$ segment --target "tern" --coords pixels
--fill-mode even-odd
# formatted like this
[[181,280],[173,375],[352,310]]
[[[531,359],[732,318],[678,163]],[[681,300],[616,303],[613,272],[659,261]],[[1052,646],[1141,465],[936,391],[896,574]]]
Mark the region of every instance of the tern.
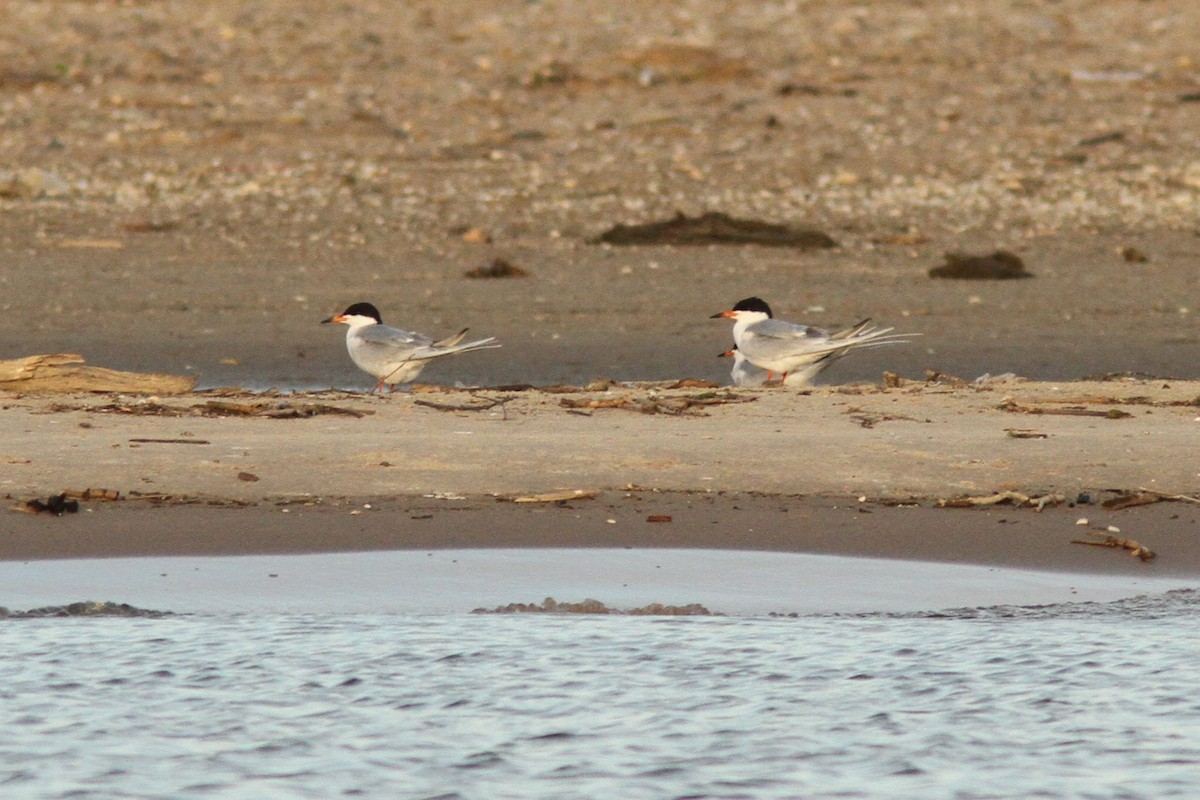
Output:
[[733,385],[737,387],[755,387],[762,386],[767,380],[767,372],[747,361],[745,357],[736,346],[720,353],[717,357],[732,358],[734,362],[731,372],[731,380]]
[[469,329],[465,329],[450,337],[436,342],[426,335],[383,325],[379,310],[371,303],[359,302],[348,307],[345,311],[321,322],[347,324],[346,345],[351,359],[361,370],[379,379],[374,391],[381,392],[384,385],[406,384],[412,382],[430,361],[439,357],[476,350],[501,347],[494,337],[462,343]]
[[775,319],[769,305],[757,296],[741,300],[731,309],[714,314],[711,318],[730,318],[734,320],[733,335],[736,350],[751,364],[766,371],[768,381],[778,372],[788,386],[808,386],[824,368],[854,349],[899,343],[916,334],[889,334],[894,328],[877,328],[868,318],[847,328],[831,333],[819,328]]

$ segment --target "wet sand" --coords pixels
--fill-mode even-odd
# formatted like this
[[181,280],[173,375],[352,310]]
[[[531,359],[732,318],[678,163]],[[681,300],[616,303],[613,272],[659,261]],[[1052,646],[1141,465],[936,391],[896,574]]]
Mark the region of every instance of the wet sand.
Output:
[[615,614],[658,604],[686,608],[690,614],[764,615],[768,614],[903,613],[972,608],[1102,602],[1187,588],[1188,580],[1150,575],[1087,575],[988,567],[798,554],[640,548],[630,549],[486,549],[218,557],[173,557],[0,563],[0,605],[16,606],[16,610],[62,605],[85,598],[116,598],[141,610],[191,614],[459,614],[476,610],[492,611],[516,603],[541,606],[548,596],[565,605],[594,599]]

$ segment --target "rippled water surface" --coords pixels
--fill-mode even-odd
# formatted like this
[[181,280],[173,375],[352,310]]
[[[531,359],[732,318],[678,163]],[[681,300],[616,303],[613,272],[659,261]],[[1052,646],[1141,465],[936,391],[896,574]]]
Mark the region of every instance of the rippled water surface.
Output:
[[0,619],[0,797],[442,797],[487,798],[855,797],[1154,797],[1200,797],[1200,699],[1196,691],[1200,599],[1187,591],[1108,604],[990,609],[934,614],[729,618],[343,614],[185,615],[150,618]]

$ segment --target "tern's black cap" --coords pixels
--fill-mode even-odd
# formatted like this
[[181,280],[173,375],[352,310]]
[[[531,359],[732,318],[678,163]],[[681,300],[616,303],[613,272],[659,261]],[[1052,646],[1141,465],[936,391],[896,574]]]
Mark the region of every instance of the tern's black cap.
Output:
[[758,297],[751,297],[740,300],[733,308],[732,311],[749,311],[765,313],[769,318],[774,316],[768,304]]
[[343,313],[344,316],[364,316],[373,318],[378,323],[382,323],[381,315],[377,308],[372,304],[364,302],[359,302],[348,307]]

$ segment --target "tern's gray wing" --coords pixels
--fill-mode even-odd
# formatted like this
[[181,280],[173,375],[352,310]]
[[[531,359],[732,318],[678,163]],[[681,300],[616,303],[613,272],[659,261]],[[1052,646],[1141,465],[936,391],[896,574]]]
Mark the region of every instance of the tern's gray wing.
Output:
[[760,338],[792,342],[804,342],[823,341],[829,338],[829,334],[824,330],[809,326],[791,323],[776,319],[768,319],[756,323],[747,327],[745,334]]
[[402,330],[379,324],[365,327],[359,333],[362,347],[372,355],[381,358],[386,357],[393,360],[422,361],[456,353],[479,349],[488,349],[500,346],[493,337],[465,343],[461,343],[467,329],[438,342],[423,334]]
[[781,320],[769,319],[754,324],[747,327],[738,343],[739,349],[752,361],[764,358],[773,359],[785,355],[805,352],[820,353],[844,347],[844,342],[831,343],[827,332],[818,328],[790,323]]
[[387,345],[398,348],[423,347],[432,344],[432,339],[423,334],[403,330],[380,324],[362,327],[358,332],[358,336],[362,341],[374,344]]
[[423,334],[403,330],[380,324],[364,326],[357,333],[357,337],[365,347],[381,353],[386,351],[398,353],[423,348],[432,344],[432,339]]

